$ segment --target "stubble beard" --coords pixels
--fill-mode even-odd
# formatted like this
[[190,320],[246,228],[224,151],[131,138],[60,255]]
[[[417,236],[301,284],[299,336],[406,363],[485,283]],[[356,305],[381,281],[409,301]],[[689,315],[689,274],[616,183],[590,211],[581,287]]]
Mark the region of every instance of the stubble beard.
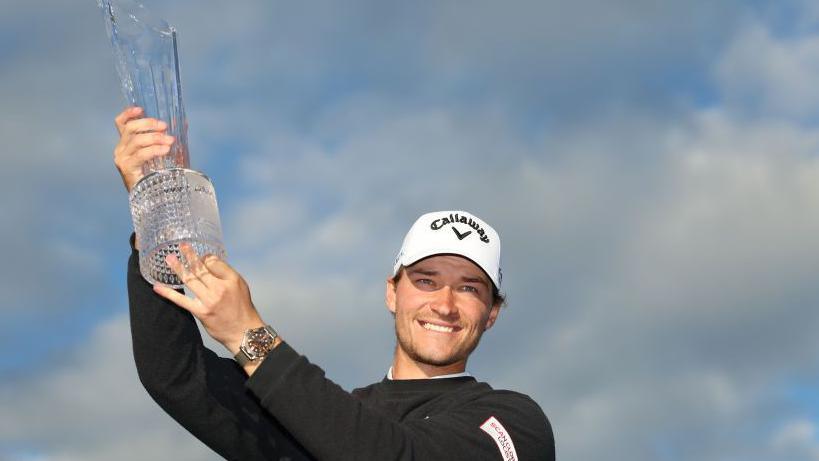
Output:
[[437,358],[431,354],[424,354],[413,345],[409,338],[401,334],[396,323],[396,331],[397,345],[409,358],[418,363],[439,367],[450,366],[459,362],[464,361],[468,358],[477,346],[481,337],[479,336],[473,340],[471,344],[467,344],[465,348],[461,347],[446,355],[445,357]]

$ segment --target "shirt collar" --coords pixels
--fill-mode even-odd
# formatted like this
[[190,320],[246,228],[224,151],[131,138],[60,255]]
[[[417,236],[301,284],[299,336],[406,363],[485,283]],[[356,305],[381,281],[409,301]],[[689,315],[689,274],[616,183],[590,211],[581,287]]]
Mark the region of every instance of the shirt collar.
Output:
[[[443,379],[450,378],[467,377],[471,377],[471,374],[467,372],[456,373],[436,376],[427,379]],[[387,375],[387,380],[393,380],[392,371],[392,366],[390,366]]]

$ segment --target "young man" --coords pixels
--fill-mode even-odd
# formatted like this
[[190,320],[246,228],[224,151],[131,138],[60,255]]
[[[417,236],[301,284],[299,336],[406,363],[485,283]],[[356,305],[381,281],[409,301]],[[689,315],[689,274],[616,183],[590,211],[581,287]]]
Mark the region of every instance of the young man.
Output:
[[[154,400],[182,425],[224,458],[240,460],[270,459],[433,460],[554,460],[554,443],[550,424],[538,405],[527,396],[512,391],[496,390],[465,373],[466,362],[485,331],[495,323],[503,301],[501,294],[500,241],[496,231],[474,215],[461,211],[428,213],[420,217],[407,234],[386,284],[385,301],[394,318],[397,341],[392,366],[383,381],[348,393],[324,376],[324,371],[291,348],[259,314],[251,300],[249,288],[240,275],[225,262],[211,255],[199,259],[189,246],[183,246],[184,266],[172,255],[167,261],[197,298],[193,299],[167,287],[149,285],[139,274],[137,249],[133,249],[127,268],[134,355],[140,380]],[[132,107],[115,118],[122,139],[115,150],[115,162],[128,190],[140,179],[143,161],[166,152],[173,139],[165,136],[162,122],[139,117],[142,112]],[[234,354],[235,360],[220,358],[203,345],[194,317],[200,320],[207,332]]]

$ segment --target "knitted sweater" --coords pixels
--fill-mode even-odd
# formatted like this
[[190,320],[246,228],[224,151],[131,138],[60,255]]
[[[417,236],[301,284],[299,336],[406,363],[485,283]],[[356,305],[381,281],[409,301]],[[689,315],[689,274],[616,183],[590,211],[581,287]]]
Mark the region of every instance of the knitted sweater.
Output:
[[286,343],[282,343],[269,354],[249,379],[237,362],[220,357],[204,346],[196,322],[190,313],[157,295],[139,273],[137,251],[133,250],[128,265],[128,286],[134,358],[140,380],[152,398],[173,418],[222,457],[232,460],[500,460],[554,460],[554,442],[550,424],[538,405],[526,395],[510,391],[495,390],[471,377],[409,380],[384,380],[349,393],[325,377],[322,369],[311,363]]

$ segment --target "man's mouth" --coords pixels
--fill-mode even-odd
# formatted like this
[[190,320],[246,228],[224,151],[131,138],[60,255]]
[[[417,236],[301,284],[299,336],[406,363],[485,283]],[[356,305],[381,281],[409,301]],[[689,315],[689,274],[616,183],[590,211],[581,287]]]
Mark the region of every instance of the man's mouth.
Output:
[[437,323],[428,322],[419,320],[419,322],[423,328],[430,331],[434,331],[444,333],[452,333],[456,331],[460,330],[460,327],[449,325]]

